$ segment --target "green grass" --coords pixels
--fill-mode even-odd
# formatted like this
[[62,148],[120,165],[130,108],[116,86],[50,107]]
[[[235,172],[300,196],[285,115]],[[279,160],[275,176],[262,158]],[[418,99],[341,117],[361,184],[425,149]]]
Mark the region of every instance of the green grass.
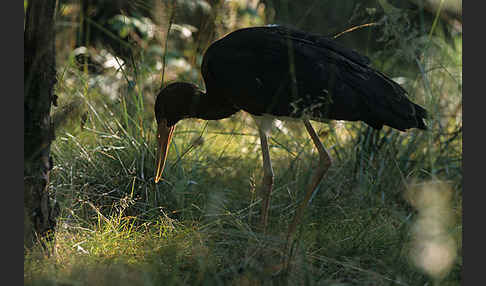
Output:
[[[27,253],[24,260],[24,285],[284,285],[446,285],[460,285],[462,280],[462,100],[461,48],[451,49],[438,40],[429,45],[435,52],[418,62],[422,72],[404,84],[411,98],[431,111],[430,131],[413,130],[403,133],[386,128],[379,133],[361,123],[313,123],[324,144],[330,151],[334,162],[315,194],[299,228],[289,272],[282,271],[287,227],[305,191],[313,169],[318,162],[317,153],[301,122],[289,122],[274,131],[269,142],[275,177],[267,234],[262,234],[258,229],[260,206],[259,188],[262,178],[261,154],[258,133],[251,117],[242,112],[221,121],[184,120],[177,124],[162,182],[154,183],[156,142],[153,103],[160,82],[154,79],[161,72],[148,65],[138,67],[136,76],[127,69],[121,79],[112,71],[95,78],[75,69],[72,56],[63,59],[59,72],[57,88],[59,103],[53,114],[58,134],[52,146],[55,167],[51,172],[50,190],[62,206],[54,243],[55,255],[48,256],[38,247]],[[425,256],[418,249],[435,249],[434,254],[451,254],[440,270],[429,268],[435,256]],[[102,86],[119,84],[116,97],[109,97]],[[193,72],[178,75],[187,80]],[[136,84],[126,84],[126,77]],[[438,194],[430,199],[424,194]]]
[[[418,214],[403,196],[410,184],[438,179],[448,182],[453,195],[451,204],[447,211],[454,213],[454,223],[446,232],[456,239],[460,238],[461,166],[454,156],[460,156],[460,136],[449,143],[450,135],[443,138],[434,131],[401,133],[388,130],[379,134],[358,123],[348,123],[345,127],[332,129],[325,124],[314,123],[335,160],[312,202],[301,226],[290,273],[277,275],[284,255],[286,230],[317,161],[317,155],[311,142],[302,129],[290,131],[292,123],[285,126],[289,131],[276,131],[270,142],[276,176],[267,235],[261,234],[257,228],[260,208],[258,189],[262,176],[259,138],[250,118],[244,112],[226,120],[206,122],[198,120],[187,120],[178,124],[163,181],[156,185],[153,180],[155,161],[154,122],[150,117],[140,125],[135,119],[138,115],[125,115],[122,110],[104,105],[88,111],[88,117],[82,131],[59,133],[52,150],[56,164],[52,172],[51,187],[61,205],[62,213],[54,245],[57,255],[47,258],[37,250],[25,256],[25,285],[161,285],[278,285],[286,280],[291,285],[420,285],[434,280],[414,265],[410,257],[413,238],[411,231]],[[461,262],[457,259],[441,284],[458,285],[461,280]],[[349,140],[343,140],[334,130],[351,133]],[[445,143],[450,146],[446,152],[442,149]]]

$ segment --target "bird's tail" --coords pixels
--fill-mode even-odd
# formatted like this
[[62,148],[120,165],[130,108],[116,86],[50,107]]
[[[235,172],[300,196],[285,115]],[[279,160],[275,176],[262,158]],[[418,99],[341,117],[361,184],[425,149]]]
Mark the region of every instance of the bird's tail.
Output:
[[428,117],[427,112],[424,108],[410,101],[407,97],[407,92],[397,83],[385,75],[378,71],[374,71],[365,85],[364,91],[367,95],[369,110],[368,116],[364,121],[373,127],[379,129],[384,125],[403,131],[412,128],[427,129],[424,119]]

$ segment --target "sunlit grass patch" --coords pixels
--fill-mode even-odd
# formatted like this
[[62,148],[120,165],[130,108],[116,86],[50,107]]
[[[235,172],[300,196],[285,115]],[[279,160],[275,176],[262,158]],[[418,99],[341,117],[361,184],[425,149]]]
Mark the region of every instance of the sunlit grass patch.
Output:
[[26,285],[56,285],[64,283],[82,283],[79,285],[150,285],[156,281],[172,280],[178,283],[189,280],[189,276],[196,277],[198,272],[204,272],[214,266],[216,260],[209,252],[206,245],[207,237],[202,233],[198,232],[196,226],[185,226],[178,222],[162,216],[158,221],[140,222],[134,217],[128,217],[115,214],[109,218],[100,214],[99,221],[88,227],[83,227],[61,220],[61,225],[56,234],[55,255],[47,258],[40,248],[26,254],[25,263],[24,281]]

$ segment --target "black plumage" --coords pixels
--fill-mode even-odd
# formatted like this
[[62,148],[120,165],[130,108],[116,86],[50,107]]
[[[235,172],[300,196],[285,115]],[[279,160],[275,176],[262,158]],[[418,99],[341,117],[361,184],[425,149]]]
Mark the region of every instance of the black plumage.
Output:
[[168,105],[170,109],[164,114],[171,126],[184,117],[195,117],[205,119],[222,119],[240,110],[256,115],[268,114],[273,116],[300,117],[305,116],[313,120],[320,121],[332,119],[353,121],[360,120],[379,130],[384,124],[400,130],[416,127],[422,129],[426,128],[423,120],[426,116],[426,110],[411,102],[406,96],[406,90],[382,73],[370,67],[368,59],[328,38],[280,26],[267,26],[241,29],[233,32],[212,44],[205,53],[201,68],[206,86],[206,94],[194,85],[186,83],[175,83],[167,86],[157,97],[156,114],[160,115],[161,106]]
[[[308,193],[315,188],[331,163],[331,158],[320,142],[308,120],[324,121],[333,120],[363,121],[378,130],[386,125],[403,131],[410,128],[427,129],[423,119],[426,118],[426,110],[408,99],[405,90],[390,78],[370,66],[369,59],[341,45],[329,38],[281,26],[266,26],[241,29],[233,32],[212,44],[205,52],[201,68],[206,88],[206,92],[192,84],[180,82],[170,84],[161,90],[156,99],[155,112],[158,125],[159,152],[155,182],[161,178],[167,152],[176,123],[181,119],[190,117],[211,120],[226,118],[241,110],[256,116],[287,117],[303,119],[307,129],[320,153],[321,163],[326,166],[315,175]],[[268,190],[264,203],[264,209],[262,222],[265,227],[269,196],[273,183],[273,176],[266,138],[266,131],[259,127],[263,153],[265,177],[264,184]]]

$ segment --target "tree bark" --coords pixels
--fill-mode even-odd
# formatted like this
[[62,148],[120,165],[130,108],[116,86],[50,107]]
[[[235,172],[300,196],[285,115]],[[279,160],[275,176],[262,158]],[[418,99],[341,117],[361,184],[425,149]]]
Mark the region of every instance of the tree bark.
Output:
[[25,249],[30,249],[36,242],[40,242],[46,247],[45,242],[52,240],[59,208],[55,202],[49,195],[49,172],[52,167],[52,160],[50,156],[50,145],[54,138],[50,115],[51,102],[55,102],[56,97],[53,93],[53,88],[56,82],[54,16],[56,0],[29,0],[25,21],[24,38],[24,245]]

